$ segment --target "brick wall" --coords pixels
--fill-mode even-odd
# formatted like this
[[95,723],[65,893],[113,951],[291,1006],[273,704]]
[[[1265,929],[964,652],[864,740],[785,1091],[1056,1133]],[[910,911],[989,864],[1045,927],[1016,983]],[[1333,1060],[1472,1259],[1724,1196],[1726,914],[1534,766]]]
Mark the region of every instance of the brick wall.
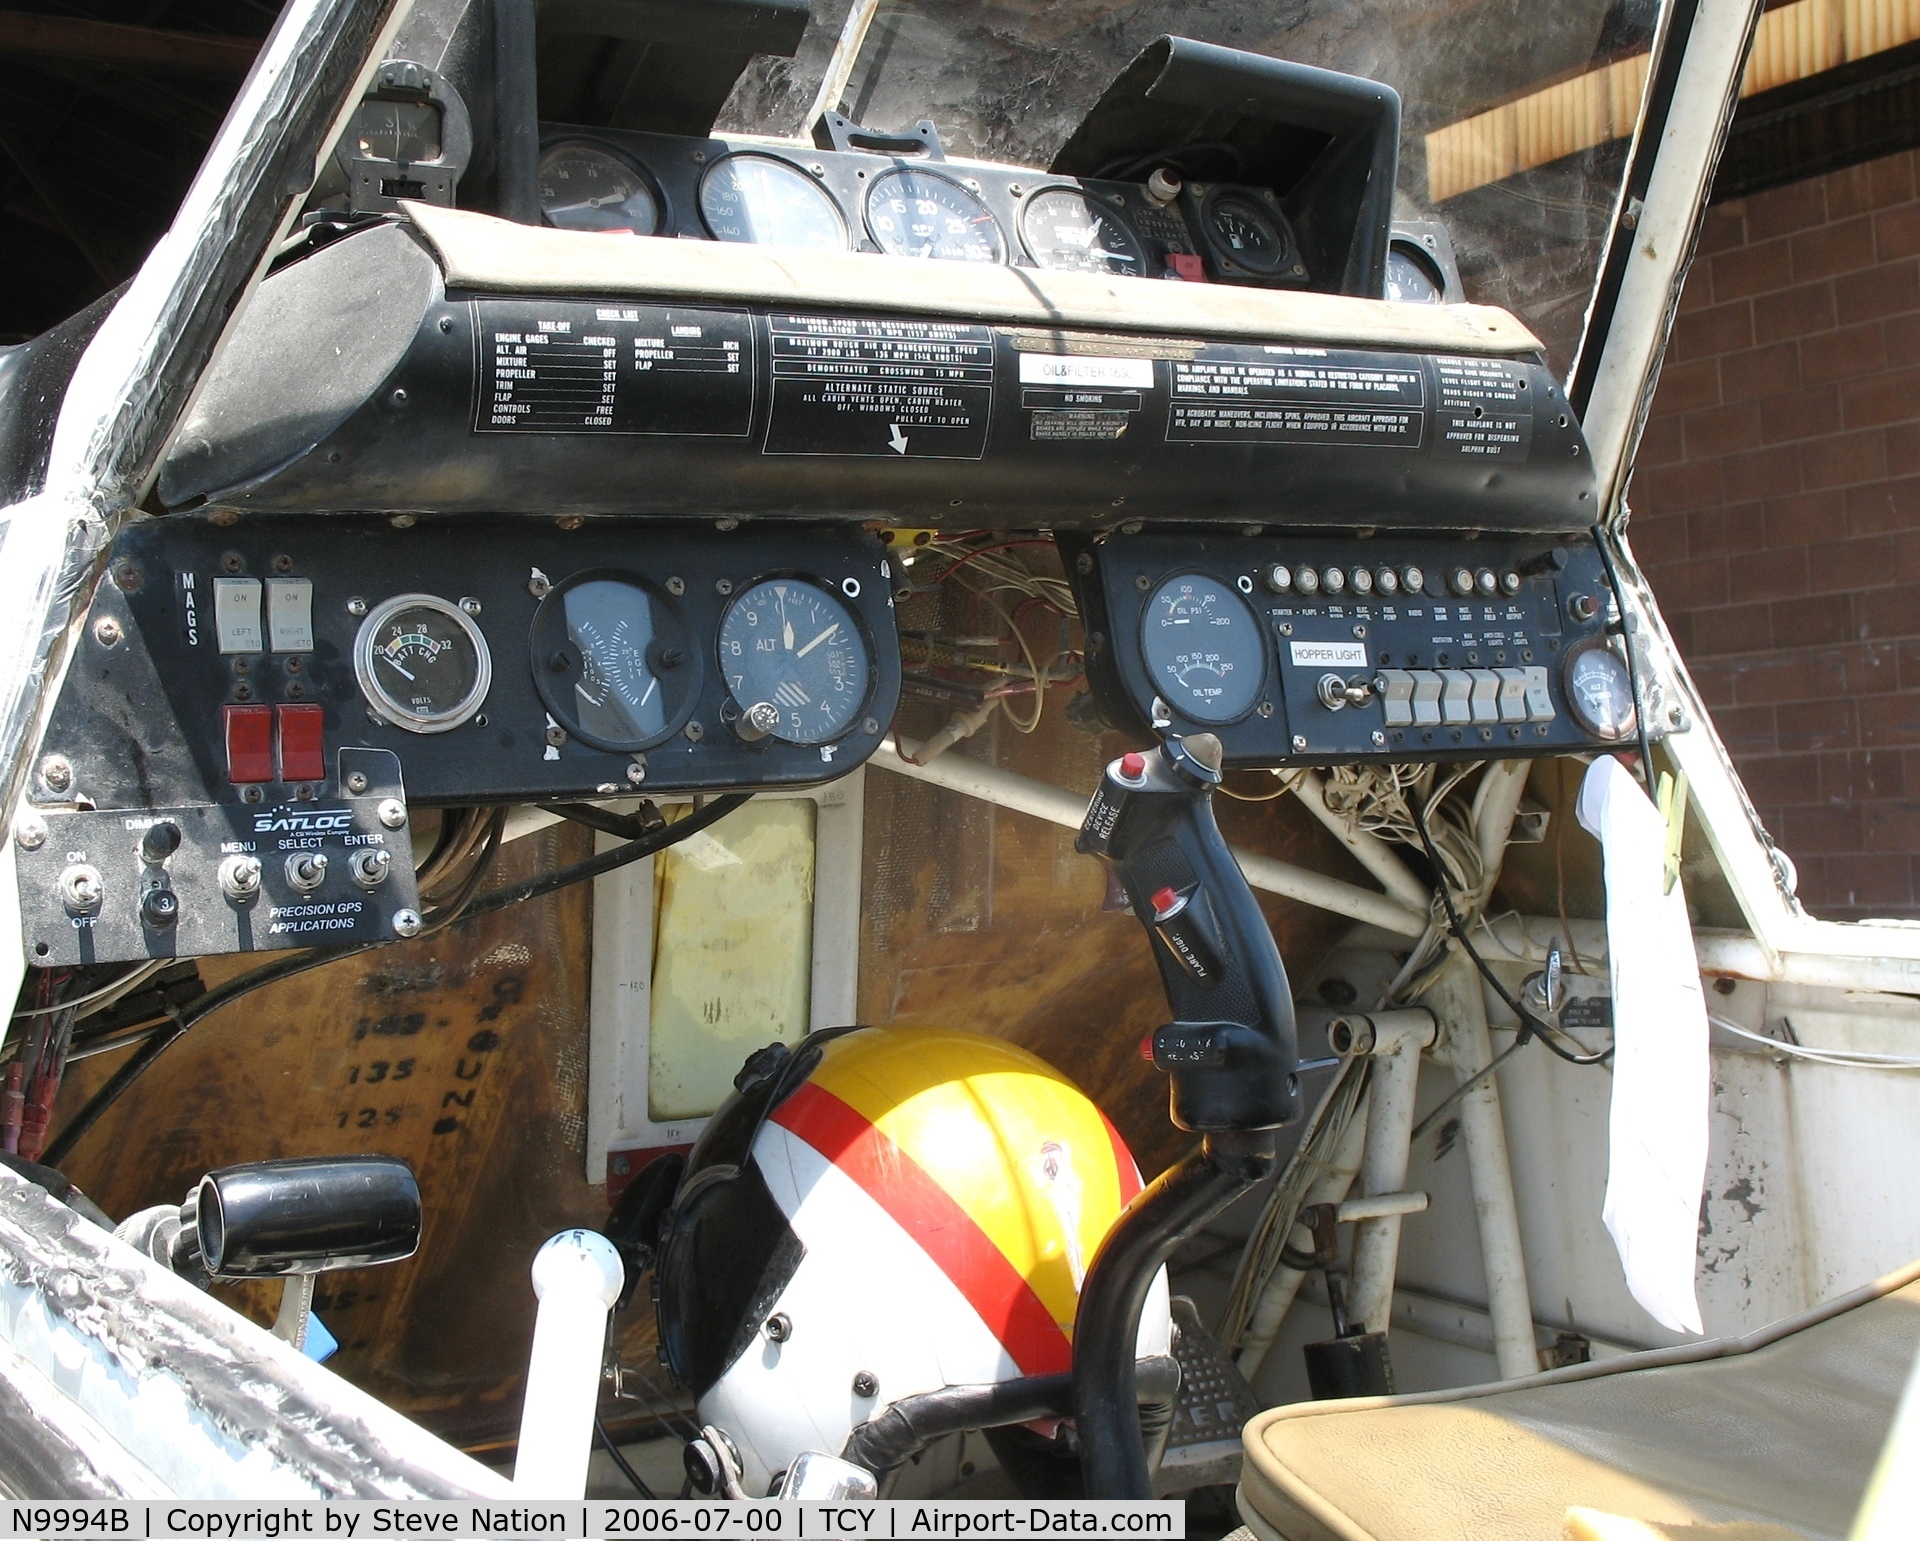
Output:
[[1647,569],[1670,626],[1770,832],[1799,868],[1801,901],[1818,916],[1920,916],[1920,208],[1912,151],[1710,208],[1630,491],[1632,548]]

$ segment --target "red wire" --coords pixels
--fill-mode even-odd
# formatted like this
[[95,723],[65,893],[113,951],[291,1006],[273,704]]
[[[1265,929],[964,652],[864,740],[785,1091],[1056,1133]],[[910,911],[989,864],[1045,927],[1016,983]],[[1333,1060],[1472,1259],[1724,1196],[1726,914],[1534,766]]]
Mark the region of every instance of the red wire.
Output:
[[978,556],[1013,547],[1035,545],[1054,545],[1053,541],[1037,538],[1023,538],[992,544],[972,550],[939,575],[935,581],[942,583],[961,567]]

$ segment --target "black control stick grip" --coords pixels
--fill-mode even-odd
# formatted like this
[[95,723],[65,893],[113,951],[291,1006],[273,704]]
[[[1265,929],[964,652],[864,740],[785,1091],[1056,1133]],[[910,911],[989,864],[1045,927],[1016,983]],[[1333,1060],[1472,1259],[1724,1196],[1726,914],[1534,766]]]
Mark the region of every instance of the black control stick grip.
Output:
[[1172,1077],[1171,1116],[1180,1127],[1199,1132],[1249,1131],[1279,1127],[1298,1116],[1297,1043],[1290,989],[1272,932],[1215,822],[1210,795],[1221,779],[1221,745],[1212,735],[1171,736],[1155,751],[1123,756],[1107,765],[1076,841],[1076,850],[1104,859],[1118,874],[1134,912],[1149,932],[1173,1019],[1152,1034],[1152,1061]]
[[391,1262],[408,1257],[417,1249],[421,1226],[421,1199],[415,1176],[405,1161],[379,1156],[271,1160],[226,1168],[205,1175],[197,1189],[194,1219],[205,1270],[221,1278],[270,1277],[305,1274]]

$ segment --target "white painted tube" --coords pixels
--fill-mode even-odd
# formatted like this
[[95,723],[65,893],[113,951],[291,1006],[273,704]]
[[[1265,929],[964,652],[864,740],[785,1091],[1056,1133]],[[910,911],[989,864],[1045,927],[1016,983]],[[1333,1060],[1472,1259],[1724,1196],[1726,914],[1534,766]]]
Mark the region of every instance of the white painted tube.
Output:
[[[925,765],[914,765],[895,752],[891,740],[874,752],[872,765],[1063,826],[1078,829],[1084,817],[1089,797],[950,752]],[[1231,852],[1251,886],[1378,926],[1397,935],[1415,937],[1424,933],[1427,918],[1394,899],[1275,859],[1236,849]],[[904,738],[899,744],[906,754],[916,755],[918,746]]]
[[[1539,1372],[1525,1261],[1496,1074],[1483,1080],[1457,1105],[1470,1172],[1498,1369],[1503,1379]],[[1492,1053],[1481,978],[1469,960],[1456,950],[1427,998],[1443,1027],[1440,1054],[1461,1082],[1479,1073],[1491,1061]]]
[[581,1499],[585,1495],[594,1419],[601,1380],[608,1314],[624,1284],[624,1267],[615,1246],[598,1232],[577,1229],[559,1233],[543,1245],[532,1264],[532,1282],[539,1304],[527,1381],[513,1485],[517,1496],[550,1500]]
[[[1365,1148],[1359,1174],[1361,1203],[1372,1197],[1401,1194],[1407,1175],[1421,1052],[1434,1041],[1436,1029],[1432,1016],[1424,1011],[1380,1013],[1374,1017],[1374,1042]],[[1375,1331],[1386,1331],[1389,1325],[1404,1210],[1359,1220],[1355,1232],[1349,1319]]]
[[1380,882],[1389,895],[1416,911],[1426,911],[1432,899],[1431,889],[1414,875],[1398,854],[1380,837],[1368,831],[1352,829],[1342,817],[1329,808],[1325,800],[1323,779],[1318,772],[1307,771],[1293,784],[1296,797]]
[[[1237,1367],[1250,1382],[1256,1378],[1306,1275],[1282,1262],[1271,1272],[1251,1315],[1236,1360]],[[1338,1203],[1344,1200],[1360,1168],[1370,1092],[1364,1093],[1324,1173],[1312,1183],[1302,1201],[1302,1207],[1323,1203]]]

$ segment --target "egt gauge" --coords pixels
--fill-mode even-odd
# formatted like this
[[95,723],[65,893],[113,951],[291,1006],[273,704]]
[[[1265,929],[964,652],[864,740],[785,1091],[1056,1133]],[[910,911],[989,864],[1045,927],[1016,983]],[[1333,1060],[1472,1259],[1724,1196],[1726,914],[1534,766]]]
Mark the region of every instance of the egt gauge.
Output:
[[421,735],[447,731],[462,724],[477,714],[491,687],[492,667],[490,650],[476,623],[458,606],[437,596],[416,593],[396,596],[375,607],[364,619],[353,644],[356,678],[371,713],[387,723]]

